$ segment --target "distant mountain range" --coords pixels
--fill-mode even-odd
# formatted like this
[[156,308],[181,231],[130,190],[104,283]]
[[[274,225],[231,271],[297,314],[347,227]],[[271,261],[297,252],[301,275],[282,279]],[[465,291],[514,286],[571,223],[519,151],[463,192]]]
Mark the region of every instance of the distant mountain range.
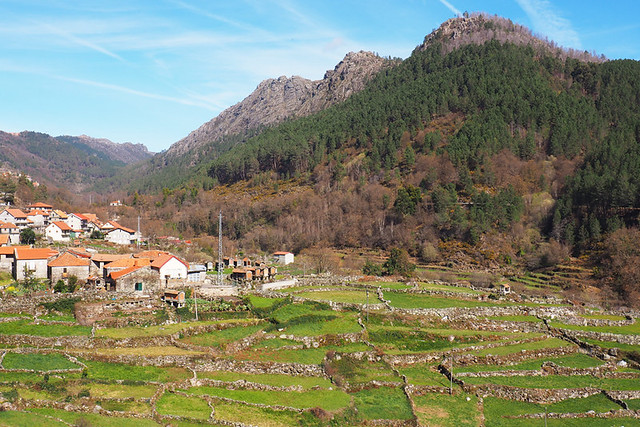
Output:
[[105,139],[98,139],[85,136],[65,136],[53,137],[47,134],[27,131],[16,133],[8,133],[0,131],[0,162],[15,170],[28,174],[42,183],[75,191],[86,189],[94,185],[96,181],[112,177],[124,169],[126,165],[143,161],[154,156],[144,145],[131,143],[117,144]]

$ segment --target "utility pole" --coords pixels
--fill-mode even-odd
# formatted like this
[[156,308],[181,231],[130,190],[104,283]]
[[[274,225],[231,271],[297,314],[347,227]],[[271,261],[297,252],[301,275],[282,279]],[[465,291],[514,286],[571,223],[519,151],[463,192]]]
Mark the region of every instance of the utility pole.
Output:
[[198,313],[197,300],[196,289],[195,284],[193,290],[193,295],[195,306],[195,318],[197,322],[198,320]]
[[218,285],[221,286],[223,282],[223,266],[222,243],[222,212],[220,209],[219,216],[219,237],[218,270]]
[[141,236],[140,225],[140,216],[138,216],[138,220],[137,237],[137,248],[139,251],[140,247],[140,240]]

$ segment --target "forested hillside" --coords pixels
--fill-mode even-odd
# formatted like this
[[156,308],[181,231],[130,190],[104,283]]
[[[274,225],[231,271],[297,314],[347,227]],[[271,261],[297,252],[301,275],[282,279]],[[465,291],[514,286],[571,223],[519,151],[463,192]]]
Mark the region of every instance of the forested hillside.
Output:
[[226,212],[225,235],[247,249],[268,251],[285,246],[296,251],[311,246],[403,248],[426,261],[438,260],[443,255],[467,253],[474,263],[486,266],[519,266],[530,270],[560,262],[569,256],[601,251],[601,240],[619,228],[637,226],[640,203],[640,64],[635,61],[606,61],[585,53],[562,50],[499,18],[479,17],[455,20],[466,32],[448,22],[403,62],[380,72],[364,89],[337,105],[310,116],[287,121],[219,151],[208,168],[212,192],[197,186],[165,189],[161,196],[138,197],[156,220],[168,220],[174,230],[190,236],[216,232],[215,218],[220,207]]

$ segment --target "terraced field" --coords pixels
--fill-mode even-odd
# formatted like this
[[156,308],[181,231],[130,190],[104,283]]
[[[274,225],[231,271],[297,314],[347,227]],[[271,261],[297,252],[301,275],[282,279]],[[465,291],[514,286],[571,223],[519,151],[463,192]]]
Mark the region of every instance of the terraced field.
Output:
[[[253,291],[244,299],[251,311],[202,313],[207,321],[167,321],[141,326],[82,326],[55,312],[38,317],[0,312],[0,421],[0,425],[94,425],[98,426],[195,425],[250,425],[265,426],[332,425],[517,426],[624,426],[640,425],[640,331],[634,315],[575,307],[559,299],[506,298],[487,290],[436,282],[411,283],[374,281],[343,283],[333,280],[329,283],[304,283],[299,287],[264,293]],[[530,285],[547,281],[551,275],[526,278]]]

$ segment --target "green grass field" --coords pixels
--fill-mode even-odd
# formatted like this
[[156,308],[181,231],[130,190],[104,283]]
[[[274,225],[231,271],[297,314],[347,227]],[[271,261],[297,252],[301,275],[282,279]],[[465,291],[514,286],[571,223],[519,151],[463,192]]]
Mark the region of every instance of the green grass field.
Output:
[[478,400],[476,396],[472,395],[461,394],[452,396],[437,394],[429,394],[422,396],[415,396],[413,397],[419,422],[425,426],[440,426],[445,427],[449,426],[454,427],[463,426],[474,427],[480,425],[480,419],[481,415],[477,407]]
[[45,354],[33,353],[20,354],[14,353],[7,353],[3,359],[2,366],[6,369],[26,369],[38,371],[64,370],[73,369],[80,369],[81,366],[72,362],[63,355],[56,353]]
[[89,336],[91,333],[91,327],[76,325],[42,324],[35,324],[29,319],[13,321],[14,322],[0,322],[0,335],[30,335],[44,337],[80,336]]
[[384,298],[389,301],[391,306],[398,308],[411,309],[447,308],[456,307],[483,307],[497,305],[487,302],[472,300],[466,300],[419,294],[415,294],[388,292],[384,292]]
[[348,406],[350,402],[350,396],[341,390],[309,390],[301,392],[269,391],[245,390],[233,390],[217,387],[193,387],[185,391],[195,395],[205,395],[215,397],[222,397],[234,400],[251,403],[256,403],[268,405],[277,405],[302,409],[309,408],[320,407],[327,411],[338,411]]

